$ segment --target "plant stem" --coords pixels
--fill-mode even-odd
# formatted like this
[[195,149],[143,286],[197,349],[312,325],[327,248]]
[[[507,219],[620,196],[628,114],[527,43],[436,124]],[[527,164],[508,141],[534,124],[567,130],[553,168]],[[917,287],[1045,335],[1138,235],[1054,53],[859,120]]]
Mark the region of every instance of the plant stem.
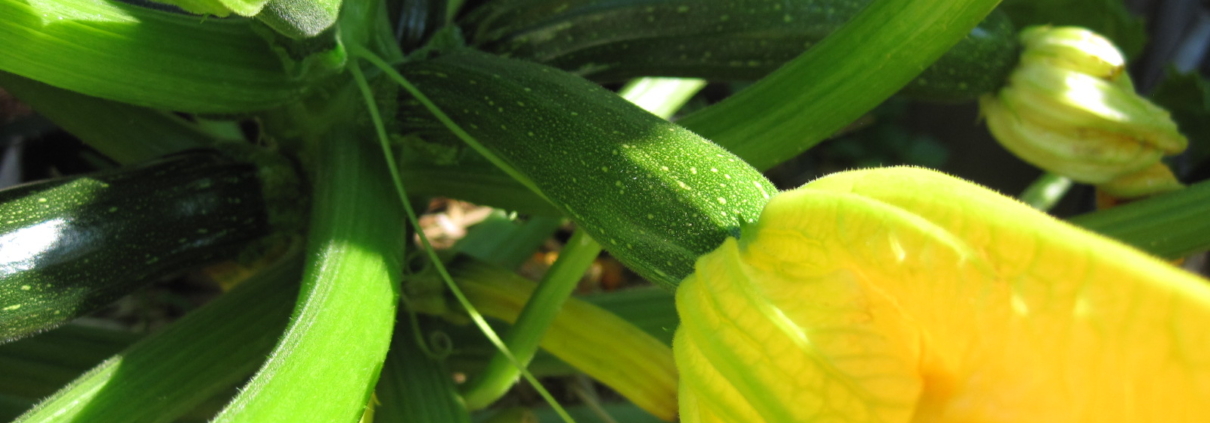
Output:
[[702,136],[721,145],[761,170],[766,170],[808,149],[843,128],[899,90],[970,31],[998,4],[999,0],[909,1],[900,0],[879,0],[871,4],[842,28],[762,80],[722,102],[686,117],[678,122]]
[[340,125],[320,140],[312,217],[303,286],[291,324],[264,367],[214,421],[221,422],[299,422],[303,421],[354,422],[360,417],[375,384],[388,349],[396,315],[404,240],[402,212],[376,147],[366,142],[363,131]]
[[189,411],[195,406],[247,377],[271,349],[289,314],[301,265],[300,254],[256,275],[232,291],[177,322],[164,331],[144,339],[89,371],[24,415],[18,422],[60,422],[109,421],[120,415],[123,422],[167,422]]
[[[600,253],[602,247],[581,230],[577,230],[565,246],[558,259],[544,276],[541,283],[522,311],[515,324],[504,336],[504,342],[512,353],[521,363],[526,364],[532,359],[546,330],[562,308],[562,304],[575,288],[584,272]],[[502,396],[518,378],[519,370],[500,354],[495,354],[484,372],[469,383],[464,390],[464,399],[469,409],[483,409]]]
[[1047,211],[1051,209],[1059,202],[1072,186],[1072,180],[1066,177],[1052,173],[1046,172],[1027,187],[1020,197],[1021,201],[1038,210]]
[[1070,222],[1118,240],[1163,258],[1174,259],[1196,252],[1210,249],[1210,203],[1210,181],[1205,181],[1178,191],[1071,218]]

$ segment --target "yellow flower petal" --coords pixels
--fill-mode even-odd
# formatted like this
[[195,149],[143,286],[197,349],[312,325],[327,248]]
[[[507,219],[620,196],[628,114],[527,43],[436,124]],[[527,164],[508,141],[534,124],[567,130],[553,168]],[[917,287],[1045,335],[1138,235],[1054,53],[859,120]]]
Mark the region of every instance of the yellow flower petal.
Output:
[[677,298],[683,321],[674,347],[682,377],[682,421],[800,422],[807,421],[964,422],[1189,422],[1210,420],[1210,315],[1210,289],[1203,280],[1129,248],[1047,217],[1017,202],[961,180],[922,169],[891,168],[832,175],[776,197],[741,241],[731,241],[699,260],[697,272],[681,285]]

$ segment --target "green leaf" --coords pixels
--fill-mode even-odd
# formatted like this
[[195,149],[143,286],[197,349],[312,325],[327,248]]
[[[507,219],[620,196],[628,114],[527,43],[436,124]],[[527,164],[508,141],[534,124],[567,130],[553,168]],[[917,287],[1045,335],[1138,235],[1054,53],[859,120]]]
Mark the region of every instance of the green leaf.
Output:
[[92,0],[66,0],[47,2],[29,2],[22,0],[0,0],[0,16],[5,17],[0,32],[0,56],[0,69],[55,86],[93,96],[154,108],[203,113],[240,113],[270,108],[298,98],[306,82],[291,79],[268,46],[252,29],[249,21],[238,19],[201,19],[197,17],[154,10],[114,1]]
[[1127,10],[1122,0],[1005,0],[1001,8],[1011,17],[1018,28],[1034,25],[1079,26],[1092,30],[1112,40],[1128,58],[1135,58],[1141,53],[1146,43],[1147,37],[1143,19],[1133,15]]
[[89,96],[56,87],[9,73],[0,71],[0,86],[14,95],[59,126],[108,157],[122,164],[132,164],[146,161],[175,152],[206,146],[214,143],[215,139],[200,131],[197,126],[171,113]]
[[1180,73],[1173,69],[1167,69],[1166,78],[1156,87],[1151,99],[1158,105],[1169,111],[1184,135],[1189,138],[1189,146],[1186,155],[1194,166],[1203,163],[1210,158],[1210,82],[1196,72]]

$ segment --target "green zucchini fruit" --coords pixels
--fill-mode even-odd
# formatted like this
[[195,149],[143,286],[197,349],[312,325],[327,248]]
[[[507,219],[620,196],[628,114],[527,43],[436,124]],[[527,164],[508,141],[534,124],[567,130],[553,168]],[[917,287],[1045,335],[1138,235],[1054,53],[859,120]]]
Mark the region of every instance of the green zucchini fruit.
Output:
[[[602,83],[644,76],[692,77],[713,80],[756,80],[776,69],[844,25],[873,0],[799,0],[783,2],[748,0],[721,0],[686,2],[659,0],[495,0],[475,9],[459,21],[472,44],[486,51],[547,64]],[[989,15],[980,25],[900,92],[918,99],[958,101],[971,99],[1000,87],[1017,60],[1018,46],[1013,26],[1005,14],[997,11]]]
[[[476,52],[468,49],[429,60],[404,63],[398,71],[485,149],[530,184],[627,266],[652,281],[671,288],[691,272],[695,258],[716,248],[727,236],[737,236],[741,225],[755,221],[768,198],[778,190],[754,168],[722,148],[681,127],[649,113],[601,87],[579,77],[543,65]],[[401,117],[427,114],[426,109],[401,100],[399,123],[409,121]]]
[[11,340],[58,325],[104,305],[137,288],[184,270],[238,256],[274,235],[296,231],[303,223],[300,182],[294,167],[283,158],[259,152],[229,149],[226,154],[213,150],[190,150],[143,164],[86,175],[25,184],[0,191],[0,341]]

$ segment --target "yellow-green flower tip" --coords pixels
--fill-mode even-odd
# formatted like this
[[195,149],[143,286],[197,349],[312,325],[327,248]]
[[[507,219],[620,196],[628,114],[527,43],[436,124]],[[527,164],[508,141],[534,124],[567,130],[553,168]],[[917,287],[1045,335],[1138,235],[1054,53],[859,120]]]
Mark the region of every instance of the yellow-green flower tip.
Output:
[[929,170],[913,168],[885,168],[834,174],[777,196],[767,205],[758,223],[697,261],[696,270],[677,290],[677,305],[682,321],[673,348],[680,374],[681,422],[760,422],[857,421],[959,423],[1210,422],[1210,289],[1210,282],[1118,243],[1067,224],[982,187]]
[[1175,176],[1169,167],[1160,162],[1137,172],[1123,176],[1106,183],[1097,185],[1098,189],[1117,198],[1128,199],[1148,196],[1180,190],[1185,187]]
[[1024,49],[1019,63],[1006,84],[998,93],[986,95],[980,99],[981,109],[991,132],[1000,143],[1019,157],[1044,169],[1086,183],[1103,184],[1150,167],[1165,155],[1178,154],[1189,144],[1167,112],[1134,92],[1129,76],[1125,74],[1123,56],[1108,40],[1083,28],[1042,26],[1024,29],[1020,35]]

